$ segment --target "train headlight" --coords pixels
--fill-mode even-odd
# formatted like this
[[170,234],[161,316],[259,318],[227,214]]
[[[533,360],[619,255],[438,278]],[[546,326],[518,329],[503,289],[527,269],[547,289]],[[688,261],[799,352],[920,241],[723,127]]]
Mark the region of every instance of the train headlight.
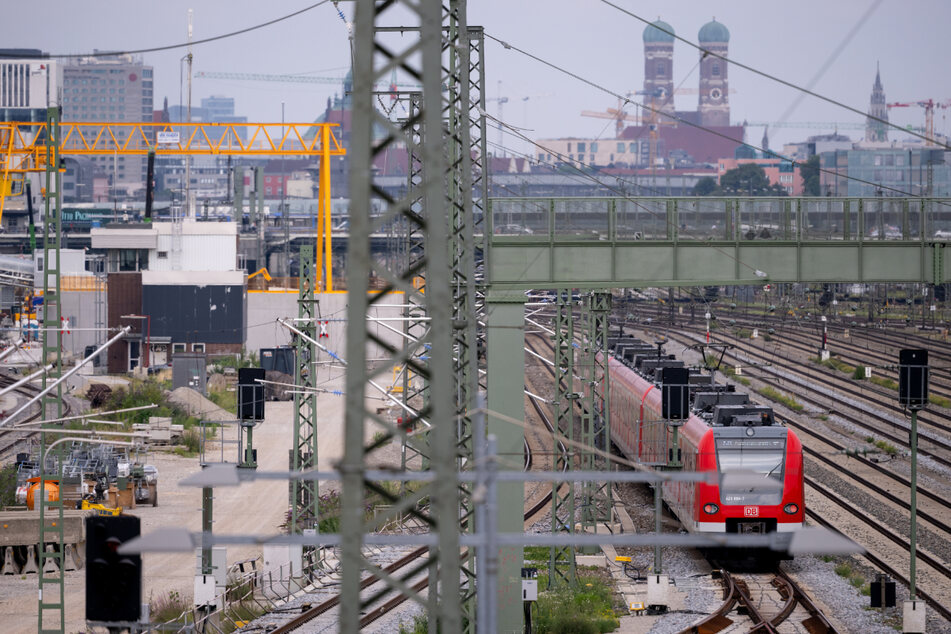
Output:
[[790,503],[785,505],[783,509],[785,513],[792,515],[798,513],[799,509],[798,505],[794,503]]
[[708,514],[712,515],[718,513],[719,509],[718,505],[712,503],[708,503],[703,506],[703,511]]

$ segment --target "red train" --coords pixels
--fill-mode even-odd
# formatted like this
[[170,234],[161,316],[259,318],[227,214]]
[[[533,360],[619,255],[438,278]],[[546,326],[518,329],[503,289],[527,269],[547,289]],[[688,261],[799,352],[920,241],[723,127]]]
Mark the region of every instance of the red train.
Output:
[[629,338],[620,338],[614,342],[614,352],[609,361],[610,383],[610,415],[612,440],[629,459],[662,468],[681,468],[686,471],[751,472],[770,479],[761,486],[749,486],[750,478],[740,478],[744,487],[723,491],[719,485],[688,482],[670,482],[663,485],[663,499],[688,531],[703,533],[733,533],[756,534],[793,531],[803,526],[804,496],[802,446],[794,432],[776,423],[771,408],[750,403],[748,395],[734,392],[731,386],[712,385],[711,376],[690,372],[691,413],[676,430],[662,418],[662,377],[664,368],[683,368],[683,362],[662,354],[659,349]]

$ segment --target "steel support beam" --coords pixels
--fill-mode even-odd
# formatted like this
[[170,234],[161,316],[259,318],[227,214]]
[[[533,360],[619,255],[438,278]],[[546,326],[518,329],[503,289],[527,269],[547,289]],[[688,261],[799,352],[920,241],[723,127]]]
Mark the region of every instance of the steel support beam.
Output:
[[[583,369],[585,405],[582,415],[582,428],[583,442],[586,448],[582,455],[580,468],[584,470],[608,470],[609,466],[603,455],[589,449],[608,451],[610,444],[610,432],[609,409],[606,405],[609,398],[609,375],[607,371],[607,349],[608,323],[612,302],[612,294],[605,292],[595,292],[585,296],[583,313],[585,330],[584,349],[585,360]],[[584,484],[582,522],[585,532],[595,532],[598,523],[612,522],[612,489],[608,483],[589,482]]]
[[[291,471],[316,470],[318,463],[318,446],[316,393],[316,347],[312,342],[317,337],[318,301],[315,296],[315,288],[317,280],[314,246],[305,245],[300,248],[299,259],[300,265],[297,327],[306,337],[294,333],[295,347],[295,383],[298,387],[294,394],[294,422],[292,452],[290,466]],[[305,529],[319,529],[319,481],[293,480],[291,484],[291,520],[290,533],[300,533]],[[305,560],[312,553],[305,550]]]
[[[366,461],[380,443],[363,447],[367,421],[393,435],[405,433],[373,409],[369,409],[364,399],[367,381],[404,363],[430,383],[431,398],[420,415],[430,421],[430,464],[436,478],[416,494],[430,497],[429,514],[419,513],[438,539],[430,551],[430,584],[425,602],[431,631],[457,632],[461,630],[458,494],[452,339],[452,294],[450,286],[449,236],[445,185],[446,161],[442,136],[441,53],[441,7],[438,1],[376,3],[372,0],[356,1],[354,70],[350,237],[348,260],[349,288],[344,456],[341,463],[343,494],[341,515],[342,567],[340,632],[357,632],[362,608],[359,585],[362,574],[369,566],[361,550],[364,534],[391,518],[386,514],[367,524],[364,517],[368,489],[385,496],[386,492],[364,478]],[[422,105],[418,118],[422,126],[422,179],[418,189],[397,200],[372,186],[370,167],[375,157],[396,142],[407,140],[406,122],[399,128],[373,108],[373,83],[387,78],[396,67],[422,82]],[[429,338],[406,351],[380,337],[367,326],[367,311],[397,290],[425,306],[430,320]],[[418,227],[425,240],[425,251],[414,269],[392,268],[373,262],[372,271],[385,282],[383,290],[370,292],[369,282],[371,271],[370,236],[399,216]],[[398,20],[409,27],[400,35],[387,38],[383,29],[387,20]],[[373,343],[386,360],[368,369],[367,343]],[[386,211],[381,216],[370,217],[371,197],[384,198]],[[425,271],[425,295],[412,285],[419,271]],[[424,216],[412,210],[412,201],[422,197]],[[374,128],[384,131],[378,143],[370,137]],[[428,355],[418,355],[418,350],[428,344]],[[401,584],[388,580],[389,585],[398,592]]]
[[[510,421],[524,422],[525,403],[523,390],[525,358],[524,347],[524,307],[525,297],[523,293],[491,292],[486,296],[488,434],[496,436],[500,470],[522,470],[524,435],[524,429]],[[497,591],[494,598],[497,609],[495,631],[501,634],[521,634],[523,630],[523,609],[521,597],[521,570],[524,549],[520,546],[502,546],[498,548]],[[495,526],[489,526],[487,530],[507,533],[523,531],[524,486],[520,483],[498,483],[497,508],[507,511],[498,513]]]
[[[559,289],[557,293],[557,299],[553,338],[555,379],[554,422],[556,434],[570,441],[574,440],[575,404],[581,394],[575,391],[574,379],[575,369],[575,353],[573,304],[570,289]],[[552,489],[551,529],[554,536],[563,533],[573,534],[575,525],[575,486],[570,477],[570,473],[575,467],[574,448],[569,444],[567,455],[559,453],[557,438],[553,446],[553,455],[558,456],[554,466],[556,471],[565,471],[566,477],[565,482],[553,482]],[[576,579],[575,550],[569,546],[553,546],[550,551],[549,564],[549,587],[556,587],[564,584],[575,585]]]

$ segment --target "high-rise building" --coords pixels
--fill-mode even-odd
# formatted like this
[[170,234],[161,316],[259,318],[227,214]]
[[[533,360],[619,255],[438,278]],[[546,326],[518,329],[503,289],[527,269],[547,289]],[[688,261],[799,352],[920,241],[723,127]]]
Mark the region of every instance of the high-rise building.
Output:
[[645,103],[666,112],[673,113],[675,109],[673,95],[673,59],[674,29],[668,24],[658,19],[644,29],[643,36],[645,63],[644,87]]
[[[153,68],[143,64],[142,60],[128,55],[107,55],[74,59],[64,66],[63,120],[70,122],[151,122],[153,114]],[[146,156],[94,157],[96,165],[110,180],[115,191],[120,195],[131,195],[145,188],[146,170]]]
[[[888,110],[886,104],[886,100],[878,66],[877,65],[876,75],[871,94],[866,129],[865,140],[873,142],[885,142],[888,140],[887,135],[887,125],[883,122],[888,122]],[[877,121],[873,117],[882,120]]]
[[[701,51],[700,68],[699,99],[698,107],[701,126],[730,126],[728,64],[722,59]],[[698,37],[701,48],[723,57],[727,57],[730,32],[725,26],[714,19],[700,29]]]

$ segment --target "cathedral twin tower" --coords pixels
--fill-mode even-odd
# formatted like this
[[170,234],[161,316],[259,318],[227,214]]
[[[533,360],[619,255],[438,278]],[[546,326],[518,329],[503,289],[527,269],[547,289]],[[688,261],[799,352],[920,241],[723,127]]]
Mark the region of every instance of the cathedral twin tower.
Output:
[[[725,26],[714,19],[700,29],[698,37],[701,48],[716,55],[711,55],[701,52],[698,108],[697,112],[676,112],[678,117],[703,126],[722,127],[730,125],[728,66],[724,60],[715,56],[727,57],[730,33]],[[643,37],[645,56],[645,73],[644,88],[645,102],[666,113],[674,114],[673,52],[674,30],[668,23],[658,20],[644,28]]]

